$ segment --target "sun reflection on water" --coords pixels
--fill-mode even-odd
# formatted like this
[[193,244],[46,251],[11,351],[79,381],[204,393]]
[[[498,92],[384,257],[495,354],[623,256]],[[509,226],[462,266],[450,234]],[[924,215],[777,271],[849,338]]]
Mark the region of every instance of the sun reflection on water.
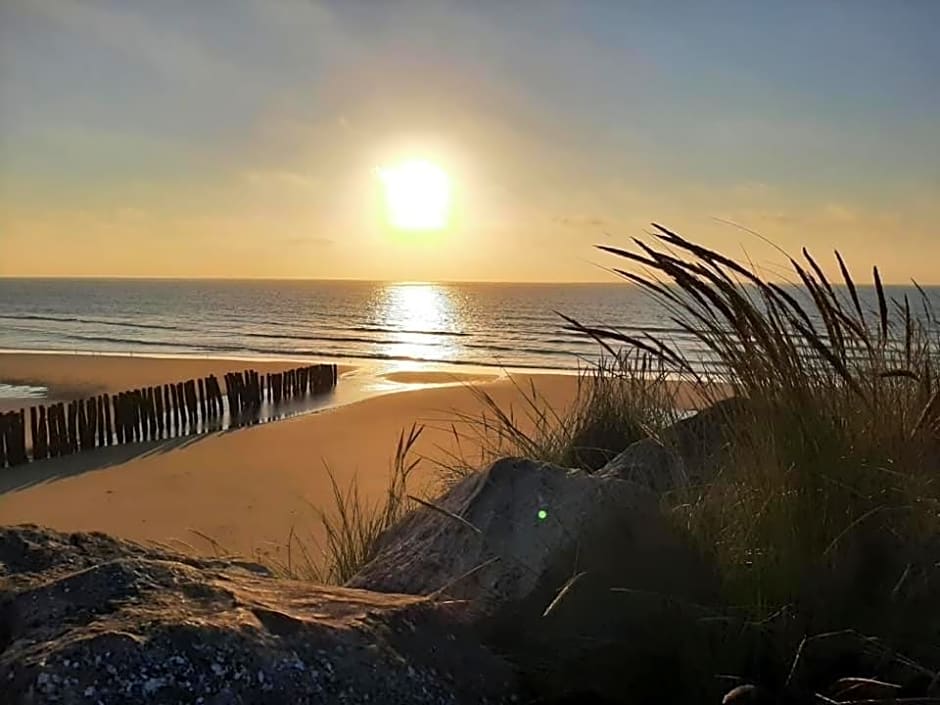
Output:
[[380,305],[380,318],[387,327],[392,329],[391,338],[383,347],[382,352],[390,357],[443,360],[452,360],[458,358],[461,328],[459,310],[448,287],[437,284],[413,283],[393,283],[385,287]]

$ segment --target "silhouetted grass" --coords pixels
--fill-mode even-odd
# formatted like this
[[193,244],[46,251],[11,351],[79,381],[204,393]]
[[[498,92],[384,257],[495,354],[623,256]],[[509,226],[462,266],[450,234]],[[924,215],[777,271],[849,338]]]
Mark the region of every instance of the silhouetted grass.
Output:
[[436,461],[446,482],[453,481],[475,472],[502,457],[519,456],[591,471],[598,469],[636,440],[657,434],[677,419],[676,386],[668,380],[661,365],[648,354],[625,350],[602,357],[597,364],[579,370],[574,400],[565,408],[555,408],[539,390],[534,378],[530,377],[527,385],[511,377],[519,399],[515,404],[503,405],[482,386],[467,385],[481,406],[482,412],[456,412],[449,429],[454,439],[453,448],[441,450],[442,459]]
[[643,274],[618,269],[620,275],[644,289],[669,311],[675,324],[705,350],[710,363],[704,367],[672,343],[572,323],[572,327],[611,345],[623,344],[655,357],[670,373],[694,383],[718,380],[747,401],[747,414],[736,420],[725,460],[712,470],[713,481],[686,494],[676,511],[699,544],[720,566],[730,602],[743,608],[756,620],[774,619],[788,623],[782,653],[790,653],[801,636],[852,627],[917,653],[933,652],[940,618],[940,600],[937,596],[940,525],[938,359],[940,351],[929,300],[922,290],[918,301],[889,299],[875,267],[870,307],[839,253],[835,257],[843,281],[833,283],[810,253],[789,261],[798,286],[787,286],[768,280],[750,268],[658,226],[655,244],[636,241],[638,253],[611,247],[600,248],[642,266]]

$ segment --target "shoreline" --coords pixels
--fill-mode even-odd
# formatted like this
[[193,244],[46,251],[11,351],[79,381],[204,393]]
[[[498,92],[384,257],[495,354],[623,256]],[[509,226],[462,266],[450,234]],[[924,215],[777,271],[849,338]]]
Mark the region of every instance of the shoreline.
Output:
[[[98,394],[122,392],[143,386],[155,386],[214,373],[220,376],[228,371],[240,371],[250,366],[262,372],[280,372],[301,363],[327,362],[314,357],[253,358],[155,354],[130,355],[118,353],[0,350],[0,413],[27,409],[32,406],[69,401]],[[575,377],[579,372],[544,369],[520,369],[439,363],[393,362],[363,359],[338,362],[339,378],[335,391],[311,399],[286,418],[316,413],[383,395],[446,386],[457,386],[518,376],[560,376]],[[155,365],[165,369],[163,376],[156,372],[137,373]],[[109,379],[101,368],[105,365],[114,378]]]
[[0,356],[12,355],[62,356],[71,358],[94,357],[184,360],[233,361],[257,363],[314,363],[318,362],[336,364],[341,367],[370,367],[393,366],[427,369],[442,369],[503,371],[522,374],[575,374],[592,364],[589,360],[577,358],[582,365],[575,367],[554,367],[520,364],[506,364],[453,360],[433,360],[400,356],[364,356],[360,357],[324,354],[265,354],[247,355],[188,352],[163,353],[154,351],[135,352],[131,351],[57,350],[20,348],[0,348]]

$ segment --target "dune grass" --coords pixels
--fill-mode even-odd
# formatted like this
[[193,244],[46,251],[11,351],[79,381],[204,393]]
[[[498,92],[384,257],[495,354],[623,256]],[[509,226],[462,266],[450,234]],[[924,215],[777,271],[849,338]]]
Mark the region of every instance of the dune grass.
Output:
[[657,435],[679,417],[676,401],[677,386],[669,380],[662,365],[647,353],[631,350],[611,350],[595,364],[582,367],[578,372],[577,388],[572,403],[565,408],[554,408],[541,393],[531,377],[527,385],[512,379],[518,393],[518,403],[504,406],[484,388],[472,385],[466,387],[479,403],[482,412],[455,412],[448,428],[454,440],[453,448],[441,448],[441,458],[435,461],[446,485],[478,471],[500,458],[510,456],[525,457],[562,466],[592,471],[600,468],[626,447],[639,439]]
[[601,249],[640,265],[644,274],[618,269],[623,277],[642,288],[669,311],[675,324],[707,351],[704,366],[667,341],[571,324],[607,345],[622,344],[654,356],[670,373],[696,384],[717,379],[746,401],[748,412],[733,425],[728,452],[706,487],[689,489],[673,509],[699,546],[719,565],[730,603],[745,610],[753,621],[781,623],[780,653],[788,658],[804,635],[850,628],[885,639],[890,644],[940,663],[935,643],[940,625],[940,600],[937,596],[940,524],[940,383],[940,345],[928,295],[922,289],[918,300],[890,300],[875,267],[872,287],[862,290],[837,252],[841,282],[833,282],[805,249],[802,260],[790,259],[796,286],[781,284],[659,226],[654,244],[636,241],[638,252],[609,247]]
[[401,433],[391,462],[386,493],[380,500],[370,502],[360,494],[355,476],[346,487],[342,487],[328,466],[326,469],[330,478],[334,504],[330,510],[314,509],[324,530],[326,544],[322,547],[313,537],[301,537],[292,529],[285,543],[282,557],[263,559],[266,566],[279,576],[290,579],[306,580],[326,584],[342,584],[348,581],[359,569],[373,558],[378,548],[379,539],[384,531],[398,522],[411,508],[409,500],[409,479],[421,460],[413,451],[423,431],[423,426],[413,424],[408,430]]

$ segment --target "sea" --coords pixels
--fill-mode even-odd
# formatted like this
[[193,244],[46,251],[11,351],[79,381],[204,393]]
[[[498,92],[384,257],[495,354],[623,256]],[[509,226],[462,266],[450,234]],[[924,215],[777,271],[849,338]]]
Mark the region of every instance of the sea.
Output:
[[[0,349],[81,353],[355,361],[395,361],[439,365],[466,365],[518,369],[575,370],[595,362],[602,350],[594,340],[568,328],[564,315],[587,325],[607,327],[634,334],[645,333],[680,347],[693,359],[705,358],[698,342],[680,329],[665,310],[638,287],[617,280],[602,284],[536,284],[254,280],[28,279],[0,279]],[[889,297],[900,299],[906,294],[918,303],[921,297],[913,287],[889,287]],[[926,293],[940,311],[940,287],[932,287]],[[861,291],[867,307],[877,306],[872,289]]]

